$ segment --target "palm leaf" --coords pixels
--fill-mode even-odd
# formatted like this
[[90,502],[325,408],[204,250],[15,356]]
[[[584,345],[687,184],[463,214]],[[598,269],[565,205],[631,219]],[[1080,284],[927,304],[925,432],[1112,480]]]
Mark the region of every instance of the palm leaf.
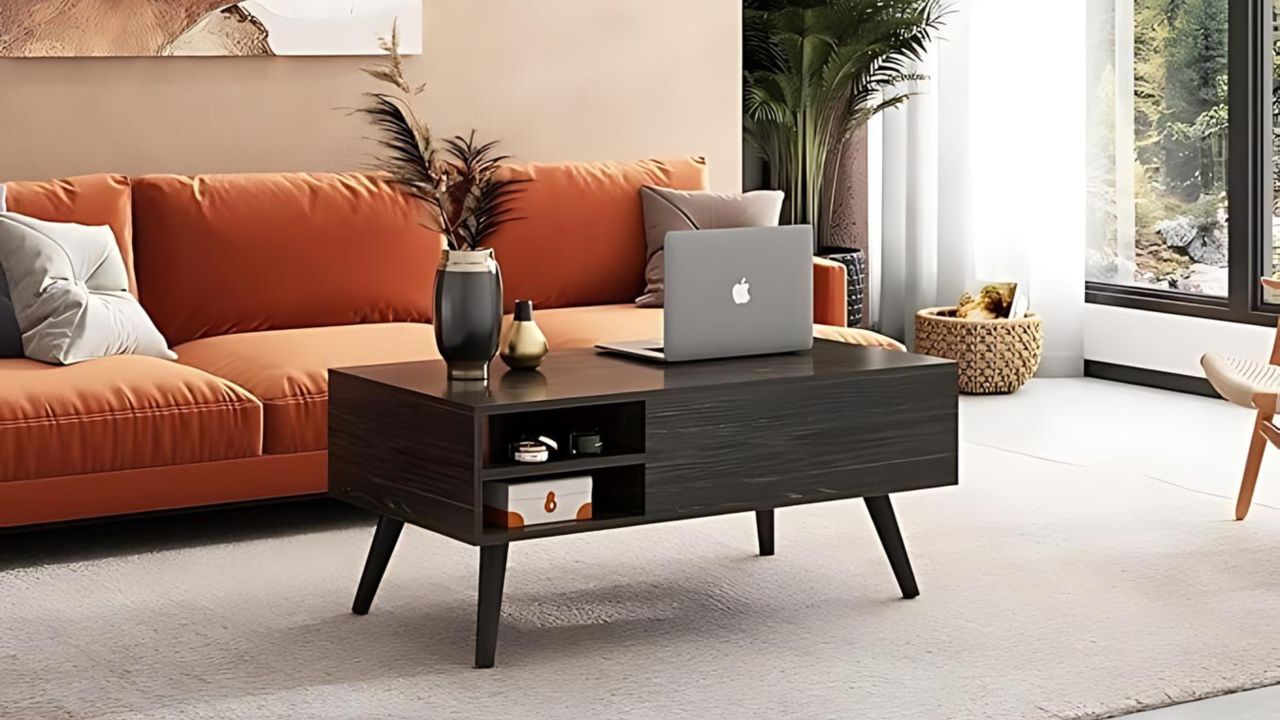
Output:
[[770,185],[789,194],[784,218],[794,223],[813,223],[824,235],[829,224],[840,159],[850,136],[875,114],[904,103],[909,95],[893,92],[904,81],[921,78],[914,72],[950,11],[942,0],[745,0],[744,33],[746,68],[744,72],[745,138],[768,162]]

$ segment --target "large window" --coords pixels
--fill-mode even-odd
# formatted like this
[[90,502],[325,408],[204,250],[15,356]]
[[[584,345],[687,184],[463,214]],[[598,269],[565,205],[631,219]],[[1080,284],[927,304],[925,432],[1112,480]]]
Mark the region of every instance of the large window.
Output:
[[1115,0],[1100,7],[1104,15],[1094,27],[1107,32],[1095,45],[1093,112],[1091,116],[1090,229],[1087,265],[1087,280],[1222,297],[1227,297],[1229,255],[1226,182],[1228,125],[1228,0]]
[[1263,296],[1256,279],[1280,270],[1280,246],[1272,245],[1272,227],[1280,222],[1280,208],[1272,207],[1273,188],[1280,188],[1280,104],[1271,104],[1280,86],[1280,69],[1272,45],[1280,0],[1090,0],[1089,205],[1086,269],[1091,301],[1245,321],[1272,322],[1280,297]]

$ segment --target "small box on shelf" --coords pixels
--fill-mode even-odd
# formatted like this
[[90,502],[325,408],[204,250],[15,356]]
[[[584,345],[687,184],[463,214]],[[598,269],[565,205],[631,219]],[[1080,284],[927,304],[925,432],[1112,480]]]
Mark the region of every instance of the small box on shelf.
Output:
[[558,478],[521,482],[494,481],[484,484],[484,514],[486,525],[505,528],[518,528],[540,524],[591,519],[593,478],[589,476],[574,476]]

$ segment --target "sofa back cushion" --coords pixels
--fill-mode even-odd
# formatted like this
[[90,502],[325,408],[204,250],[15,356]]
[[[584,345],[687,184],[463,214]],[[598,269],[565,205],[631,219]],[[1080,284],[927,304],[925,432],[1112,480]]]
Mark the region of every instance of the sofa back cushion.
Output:
[[198,338],[242,332],[375,322],[429,322],[435,272],[443,245],[442,238],[422,224],[426,217],[420,205],[383,182],[364,174],[278,174],[148,176],[133,178],[136,268],[142,302],[172,346]]
[[632,163],[567,163],[512,166],[506,170],[512,177],[528,180],[513,205],[513,214],[522,219],[504,226],[486,243],[495,250],[503,275],[506,310],[511,313],[515,299],[533,300],[537,307],[548,308],[599,305],[632,302],[644,287],[646,243],[640,188],[647,185],[690,191],[706,189],[708,178],[707,163],[702,157],[673,160],[650,160]]
[[130,290],[137,294],[134,264],[130,180],[124,176],[100,174],[40,182],[13,182],[6,185],[6,203],[8,211],[45,221],[96,226],[106,225],[111,227],[125,264]]

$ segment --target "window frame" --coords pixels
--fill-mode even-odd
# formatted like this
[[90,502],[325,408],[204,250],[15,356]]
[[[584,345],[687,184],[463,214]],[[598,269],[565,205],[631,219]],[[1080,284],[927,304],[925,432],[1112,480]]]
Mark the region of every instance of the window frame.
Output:
[[1086,303],[1258,325],[1275,325],[1280,314],[1280,304],[1266,304],[1258,278],[1270,272],[1264,251],[1272,248],[1272,186],[1273,120],[1272,114],[1274,31],[1273,20],[1274,0],[1226,0],[1229,4],[1228,27],[1228,156],[1227,160],[1228,232],[1228,294],[1226,298],[1204,296],[1155,288],[1086,281]]

